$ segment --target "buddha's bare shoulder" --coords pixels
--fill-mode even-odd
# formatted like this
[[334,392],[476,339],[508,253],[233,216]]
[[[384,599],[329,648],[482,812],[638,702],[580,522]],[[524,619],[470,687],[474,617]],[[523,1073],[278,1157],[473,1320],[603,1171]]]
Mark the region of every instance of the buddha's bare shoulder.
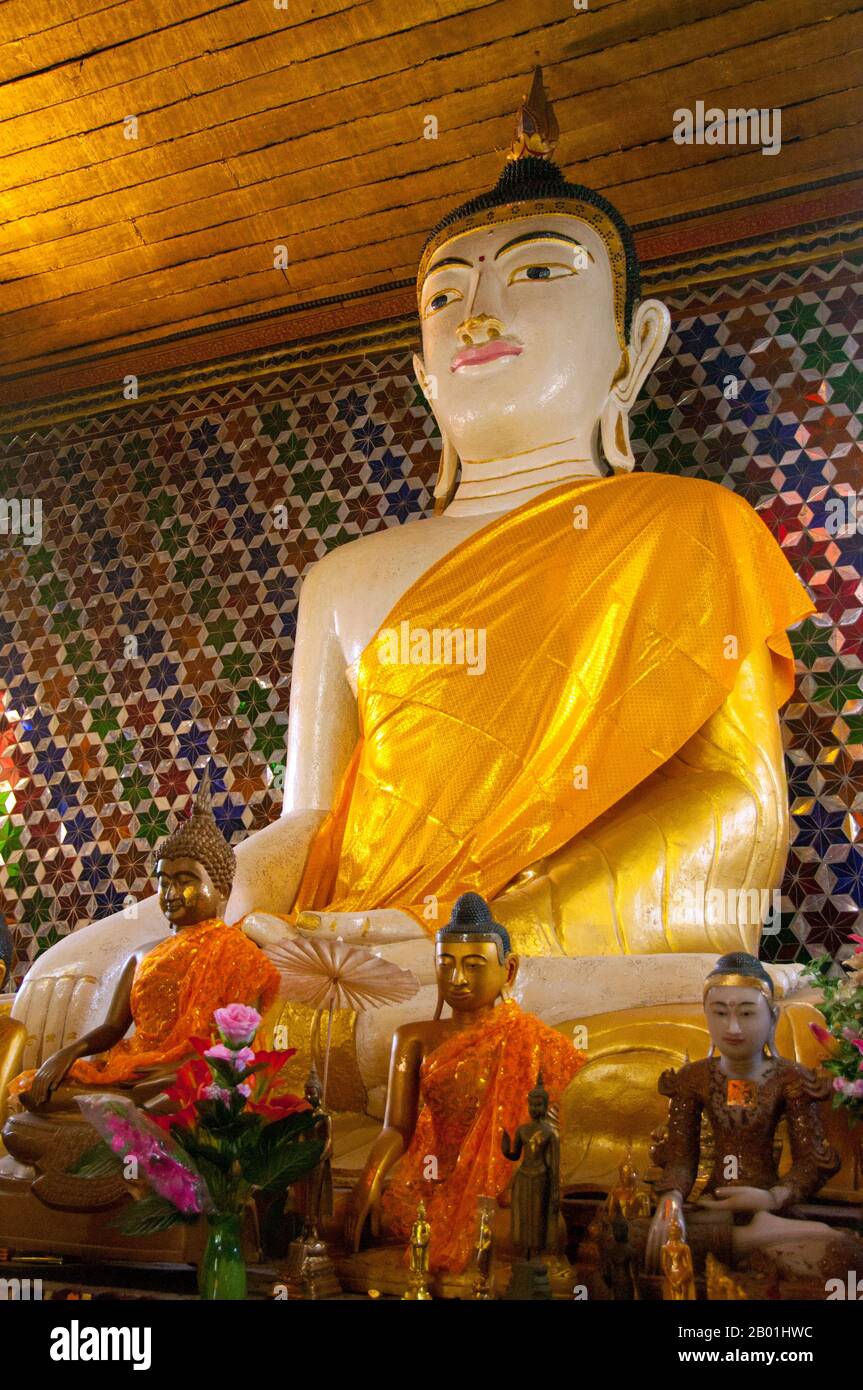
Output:
[[385,576],[390,571],[401,570],[405,562],[412,562],[419,554],[429,565],[452,549],[480,527],[483,518],[450,518],[445,515],[424,517],[390,526],[348,542],[331,551],[305,572],[303,581],[304,587],[310,583],[316,587],[339,589],[349,578],[354,584],[359,576]]
[[430,1044],[436,1045],[443,1040],[448,1031],[445,1024],[440,1020],[430,1020],[411,1021],[398,1027],[393,1035],[395,1045],[400,1049],[408,1049],[412,1046],[426,1047]]

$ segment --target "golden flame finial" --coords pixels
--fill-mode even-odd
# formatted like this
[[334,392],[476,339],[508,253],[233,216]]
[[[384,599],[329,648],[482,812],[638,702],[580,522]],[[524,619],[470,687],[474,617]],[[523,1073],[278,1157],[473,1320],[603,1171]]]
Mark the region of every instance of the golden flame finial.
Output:
[[550,158],[559,140],[559,127],[552,106],[546,95],[543,83],[542,69],[538,64],[534,70],[530,93],[519,108],[513,140],[507,155],[507,161],[512,162],[530,155],[542,158]]
[[204,816],[211,812],[211,782],[210,765],[208,761],[200,772],[197,790],[194,798],[192,815]]

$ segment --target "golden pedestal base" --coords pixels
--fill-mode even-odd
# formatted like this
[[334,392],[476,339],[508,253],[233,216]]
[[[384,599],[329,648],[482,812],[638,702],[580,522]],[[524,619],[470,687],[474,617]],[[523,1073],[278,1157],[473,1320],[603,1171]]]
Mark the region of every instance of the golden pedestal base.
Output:
[[[404,1246],[388,1245],[370,1249],[353,1255],[335,1256],[338,1274],[344,1289],[363,1294],[373,1289],[384,1295],[402,1298],[410,1286],[410,1273],[405,1257]],[[437,1272],[429,1277],[429,1285],[433,1298],[446,1299],[474,1300],[478,1272],[470,1266],[461,1274]],[[575,1271],[563,1256],[546,1256],[546,1261],[553,1300],[571,1300],[577,1280]],[[510,1283],[513,1262],[506,1256],[499,1256],[495,1262],[492,1285],[492,1297],[502,1299]]]

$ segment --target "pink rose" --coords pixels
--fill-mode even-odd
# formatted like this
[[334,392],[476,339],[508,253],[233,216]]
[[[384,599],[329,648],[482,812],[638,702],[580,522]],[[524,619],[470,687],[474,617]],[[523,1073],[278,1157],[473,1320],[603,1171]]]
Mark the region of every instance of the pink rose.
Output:
[[214,1018],[220,1034],[224,1042],[234,1048],[241,1047],[251,1042],[261,1022],[261,1016],[254,1008],[238,1003],[215,1010]]

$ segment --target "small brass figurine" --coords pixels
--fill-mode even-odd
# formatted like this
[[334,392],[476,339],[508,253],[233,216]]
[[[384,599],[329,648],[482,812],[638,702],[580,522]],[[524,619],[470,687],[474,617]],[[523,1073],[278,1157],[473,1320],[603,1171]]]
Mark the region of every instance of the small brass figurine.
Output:
[[706,1273],[707,1297],[709,1301],[736,1301],[747,1300],[748,1296],[741,1282],[735,1279],[729,1270],[718,1260],[709,1251],[706,1258]]
[[672,1215],[669,1228],[669,1235],[662,1248],[661,1263],[663,1278],[663,1299],[673,1301],[692,1301],[696,1299],[695,1282],[691,1251],[685,1241],[682,1224],[677,1215]]
[[313,1064],[305,1083],[304,1094],[315,1115],[315,1125],[308,1133],[308,1138],[318,1140],[323,1144],[321,1160],[303,1182],[302,1206],[305,1223],[304,1235],[307,1241],[318,1243],[320,1239],[319,1226],[322,1215],[332,1215],[333,1209],[332,1159],[333,1145],[333,1134],[331,1115],[322,1108],[322,1086],[316,1069]]
[[541,1072],[535,1086],[528,1096],[529,1122],[518,1127],[513,1144],[507,1130],[503,1131],[501,1144],[504,1157],[513,1162],[522,1161],[512,1184],[512,1242],[517,1251],[528,1261],[558,1247],[557,1227],[559,1212],[559,1138],[548,1117],[549,1096],[543,1085]]
[[477,1240],[476,1257],[477,1276],[473,1289],[473,1299],[478,1300],[489,1300],[493,1298],[492,1287],[492,1273],[494,1253],[494,1236],[489,1208],[484,1206],[481,1211]]
[[410,1281],[402,1301],[431,1301],[432,1296],[427,1287],[429,1271],[429,1246],[431,1229],[426,1217],[424,1204],[420,1202],[417,1209],[417,1216],[411,1228],[409,1248],[410,1256]]
[[513,1265],[506,1297],[515,1300],[552,1298],[547,1266],[540,1261],[543,1253],[556,1251],[558,1242],[559,1198],[559,1141],[557,1132],[548,1117],[549,1096],[543,1085],[541,1071],[536,1085],[528,1094],[529,1122],[518,1126],[514,1144],[505,1128],[502,1134],[501,1146],[504,1157],[513,1162],[521,1161],[512,1184],[512,1244],[522,1259]]
[[638,1176],[632,1161],[631,1148],[628,1148],[619,1166],[619,1181],[617,1186],[610,1191],[606,1200],[606,1213],[610,1219],[618,1213],[628,1222],[634,1217],[649,1216],[651,1206],[649,1193],[638,1187]]
[[611,1219],[610,1233],[611,1239],[604,1242],[601,1260],[601,1274],[613,1301],[634,1301],[639,1299],[639,1295],[636,1274],[636,1259],[634,1250],[629,1240],[629,1227],[627,1221],[619,1211]]
[[332,1157],[333,1145],[332,1118],[322,1107],[322,1086],[316,1069],[313,1064],[304,1086],[304,1095],[315,1116],[315,1123],[305,1136],[305,1140],[319,1140],[323,1145],[321,1157],[315,1168],[297,1184],[289,1200],[303,1220],[302,1235],[291,1243],[288,1260],[288,1284],[294,1297],[310,1299],[330,1299],[339,1295],[341,1288],[327,1246],[320,1233],[321,1217],[333,1213]]

